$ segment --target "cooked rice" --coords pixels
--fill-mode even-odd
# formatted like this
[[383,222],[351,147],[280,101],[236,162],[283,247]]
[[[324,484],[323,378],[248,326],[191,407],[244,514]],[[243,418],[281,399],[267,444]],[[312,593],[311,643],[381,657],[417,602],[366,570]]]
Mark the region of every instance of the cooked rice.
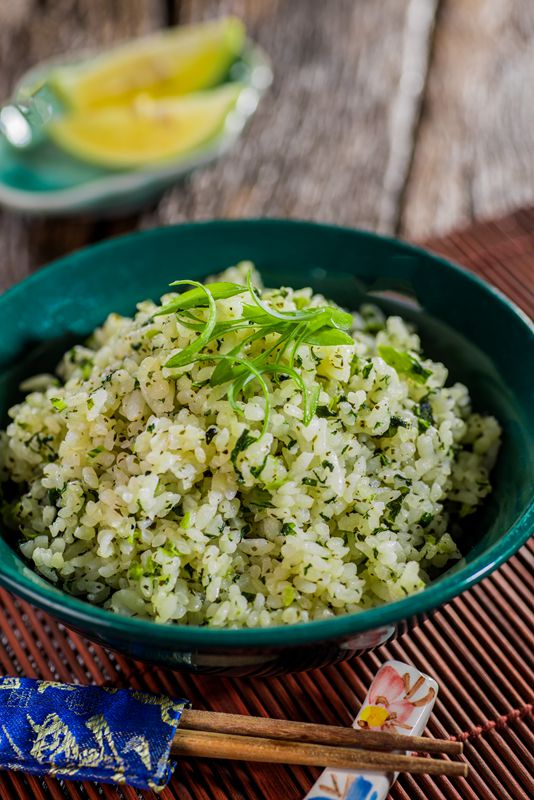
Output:
[[[12,422],[0,436],[0,481],[15,482],[19,496],[4,505],[4,516],[21,531],[20,550],[42,575],[74,594],[122,614],[148,617],[158,621],[227,627],[266,626],[322,619],[396,600],[422,589],[435,573],[461,554],[451,535],[455,517],[473,512],[490,490],[489,473],[497,454],[501,430],[495,418],[472,413],[466,386],[446,386],[447,368],[424,357],[412,326],[396,316],[385,318],[378,308],[367,306],[354,313],[354,345],[323,347],[301,345],[298,350],[304,382],[321,386],[317,413],[307,427],[303,423],[303,396],[293,380],[267,377],[272,411],[267,432],[239,454],[234,448],[245,430],[259,438],[266,402],[256,386],[238,401],[243,415],[236,414],[227,398],[225,387],[208,385],[214,364],[203,362],[173,370],[163,367],[170,357],[196,338],[172,316],[152,317],[158,306],[145,300],[133,319],[112,314],[86,345],[70,349],[57,369],[61,380],[41,375],[26,385],[29,395],[9,412]],[[310,288],[263,291],[263,299],[281,312],[325,304]],[[421,384],[390,367],[376,352],[381,344],[410,352],[431,375]],[[247,294],[216,302],[220,319],[240,317]],[[223,280],[244,282],[249,265],[243,264],[224,272]],[[242,331],[225,336],[223,353],[240,341]],[[248,346],[249,352],[259,352],[261,341]]]

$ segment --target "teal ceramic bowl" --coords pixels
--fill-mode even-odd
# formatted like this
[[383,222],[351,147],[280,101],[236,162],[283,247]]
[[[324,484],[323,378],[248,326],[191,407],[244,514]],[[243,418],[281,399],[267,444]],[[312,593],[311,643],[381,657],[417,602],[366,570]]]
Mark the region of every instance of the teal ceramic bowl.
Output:
[[465,557],[422,592],[381,607],[324,621],[266,629],[216,630],[189,626],[165,625],[119,616],[69,596],[34,573],[5,538],[0,540],[0,584],[95,641],[133,657],[179,669],[240,674],[262,674],[304,669],[334,662],[383,643],[480,580],[505,561],[528,539],[534,518],[534,417],[533,411],[534,333],[529,321],[506,298],[470,274],[432,254],[400,242],[355,230],[304,222],[265,220],[207,222],[169,227],[115,239],[68,256],[38,272],[0,297],[2,332],[0,339],[0,418],[3,426],[8,408],[19,396],[17,387],[23,377],[51,368],[73,339],[82,339],[112,311],[131,313],[140,298],[158,298],[174,278],[200,278],[243,259],[254,260],[268,284],[310,285],[349,308],[369,299],[416,322],[428,355],[449,365],[452,380],[460,380],[469,386],[476,409],[496,415],[504,429],[502,450],[493,476],[494,490],[481,512],[470,520],[461,546]]

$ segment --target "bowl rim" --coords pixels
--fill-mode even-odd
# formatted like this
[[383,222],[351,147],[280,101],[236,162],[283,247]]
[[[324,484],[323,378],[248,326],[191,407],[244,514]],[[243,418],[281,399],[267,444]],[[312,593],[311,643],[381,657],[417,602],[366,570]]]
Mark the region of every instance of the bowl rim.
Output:
[[[288,635],[292,644],[297,645],[350,637],[366,631],[388,628],[413,616],[429,613],[477,583],[505,562],[527,542],[534,527],[534,496],[513,524],[491,547],[468,564],[463,566],[417,593],[391,603],[322,620],[260,628],[222,629],[173,623],[158,623],[147,619],[124,616],[72,596],[49,584],[35,572],[42,583],[38,583],[26,576],[15,575],[0,558],[0,585],[64,621],[85,631],[97,623],[102,636],[112,636],[117,641],[124,638],[168,646],[199,646],[217,648],[235,647],[281,649],[287,646]],[[501,292],[474,274],[430,250],[395,238],[356,228],[309,220],[255,217],[235,220],[220,219],[181,223],[134,232],[93,244],[55,260],[47,266],[46,273],[61,273],[67,263],[70,268],[89,251],[95,255],[139,239],[156,239],[173,231],[196,230],[202,232],[207,228],[271,227],[315,228],[388,243],[404,253],[429,258],[446,270],[477,286],[483,293],[491,295],[534,336],[534,325],[526,314]],[[43,271],[39,270],[8,289],[0,297],[0,306],[42,279]],[[0,531],[0,547],[9,547],[19,559],[18,553],[2,538]]]

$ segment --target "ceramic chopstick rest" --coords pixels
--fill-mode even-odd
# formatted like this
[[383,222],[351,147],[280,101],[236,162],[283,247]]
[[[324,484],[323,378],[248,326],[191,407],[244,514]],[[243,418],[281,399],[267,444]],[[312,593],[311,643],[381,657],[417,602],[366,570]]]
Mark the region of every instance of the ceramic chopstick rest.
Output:
[[[396,661],[388,661],[382,666],[372,682],[360,711],[354,721],[353,727],[362,729],[362,747],[365,747],[365,730],[381,730],[415,736],[421,735],[430,716],[439,687],[434,680],[412,666]],[[324,770],[304,800],[385,800],[398,774],[334,769],[330,768]]]

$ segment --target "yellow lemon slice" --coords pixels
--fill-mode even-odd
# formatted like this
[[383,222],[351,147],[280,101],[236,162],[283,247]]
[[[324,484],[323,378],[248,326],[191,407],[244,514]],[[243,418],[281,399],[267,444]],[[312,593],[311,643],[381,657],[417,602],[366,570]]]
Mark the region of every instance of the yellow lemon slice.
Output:
[[67,115],[51,123],[47,130],[55,144],[79,159],[103,166],[114,168],[135,168],[181,157],[207,143],[223,130],[228,114],[235,105],[242,88],[235,84],[228,84],[209,91],[179,97],[156,100],[142,95],[130,106],[120,106]]
[[232,63],[242,50],[245,39],[245,28],[240,20],[229,17],[198,25],[178,27],[127,43],[81,64],[55,68],[50,74],[47,81],[69,108],[80,111],[115,105],[129,105],[141,94],[147,94],[153,97],[180,95],[214,86],[223,79]]

